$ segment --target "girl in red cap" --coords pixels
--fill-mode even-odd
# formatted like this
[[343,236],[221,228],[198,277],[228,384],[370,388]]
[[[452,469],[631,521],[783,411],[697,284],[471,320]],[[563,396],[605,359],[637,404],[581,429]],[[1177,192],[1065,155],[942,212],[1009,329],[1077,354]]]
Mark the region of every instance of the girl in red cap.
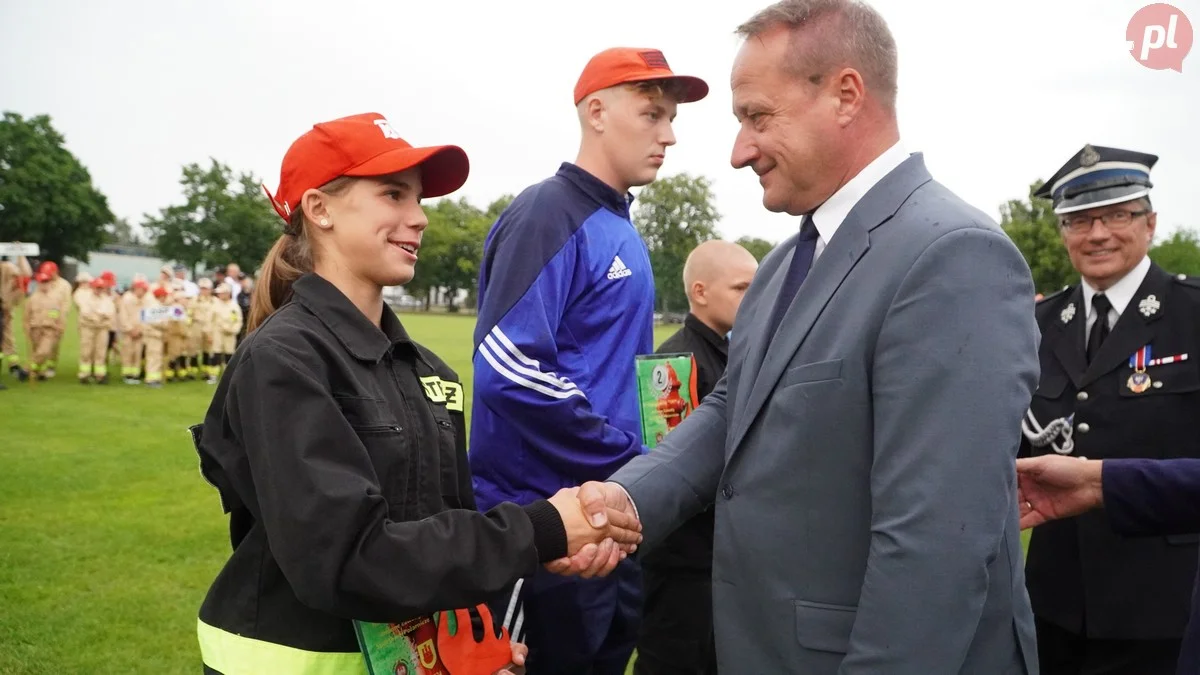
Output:
[[[378,114],[364,114],[319,124],[294,142],[283,161],[279,191],[269,198],[284,221],[284,234],[271,249],[254,290],[247,335],[224,371],[203,424],[192,428],[204,475],[217,489],[229,517],[233,553],[209,591],[199,613],[198,633],[206,672],[233,675],[267,672],[364,673],[364,652],[378,656],[369,637],[380,623],[413,622],[415,639],[392,654],[386,668],[429,669],[435,640],[441,668],[452,675],[489,674],[525,657],[496,632],[484,605],[539,566],[579,551],[590,557],[598,549],[614,562],[641,539],[636,521],[614,511],[612,527],[592,528],[570,489],[526,506],[504,503],[482,514],[476,510],[466,459],[463,388],[457,375],[436,355],[411,339],[383,299],[382,289],[412,280],[427,220],[419,202],[458,190],[468,176],[468,157],[456,146],[413,148]],[[472,608],[471,631],[460,621],[451,637],[445,614],[434,632],[428,618],[456,608]]]

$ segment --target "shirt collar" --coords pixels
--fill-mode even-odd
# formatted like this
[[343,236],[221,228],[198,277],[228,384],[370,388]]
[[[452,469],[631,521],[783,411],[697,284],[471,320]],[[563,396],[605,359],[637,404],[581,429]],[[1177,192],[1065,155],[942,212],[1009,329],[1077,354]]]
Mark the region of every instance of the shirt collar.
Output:
[[380,327],[376,327],[336,286],[315,273],[309,273],[294,282],[292,289],[294,297],[314,314],[337,338],[348,352],[359,360],[377,362],[397,344],[412,342],[396,315],[385,303]]
[[684,321],[685,326],[692,330],[708,342],[719,349],[723,353],[727,353],[727,342],[726,338],[718,333],[693,314],[689,312]]
[[855,205],[880,181],[910,156],[899,141],[869,164],[816,209],[812,216],[814,224],[823,242],[828,243]]
[[[1144,256],[1142,260],[1124,277],[1104,292],[1110,301],[1118,316],[1122,315],[1147,276],[1151,266],[1150,256]],[[1081,284],[1086,311],[1089,319],[1092,315],[1092,297],[1098,293],[1085,279]]]
[[570,162],[563,162],[558,170],[557,175],[569,181],[579,189],[605,207],[628,219],[631,205],[634,199],[633,195],[629,193],[622,194],[587,171]]

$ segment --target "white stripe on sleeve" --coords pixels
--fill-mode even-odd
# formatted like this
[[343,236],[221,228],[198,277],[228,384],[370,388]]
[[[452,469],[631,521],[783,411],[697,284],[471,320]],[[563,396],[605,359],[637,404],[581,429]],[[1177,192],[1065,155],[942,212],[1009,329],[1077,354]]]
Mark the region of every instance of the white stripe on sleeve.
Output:
[[[545,373],[540,371],[538,362],[524,356],[507,338],[502,338],[509,348],[507,350],[494,336],[495,330],[485,338],[484,343],[489,345],[495,355],[505,361],[512,371],[533,380],[537,380],[554,387],[567,391],[577,389],[575,384],[557,377],[552,373]],[[515,358],[528,365],[522,365],[513,360]]]
[[[479,347],[480,352],[496,372],[512,382],[550,397],[560,399],[565,399],[575,395],[584,396],[583,392],[576,388],[566,391],[550,388],[521,376],[511,370],[494,355],[489,345],[489,341],[485,340]],[[501,358],[511,363],[511,359],[502,350],[499,354]]]
[[[497,325],[491,332],[494,337],[516,358],[520,361],[540,371],[541,365],[538,361],[528,357],[511,341]],[[573,388],[575,385],[564,378],[558,378],[555,373],[548,374],[567,388]]]

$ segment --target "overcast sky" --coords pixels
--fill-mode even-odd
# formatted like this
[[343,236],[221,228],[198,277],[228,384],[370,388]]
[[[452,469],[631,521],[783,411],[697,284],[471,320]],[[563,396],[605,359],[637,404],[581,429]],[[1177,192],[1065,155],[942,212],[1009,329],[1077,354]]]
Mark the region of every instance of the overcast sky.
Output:
[[[795,219],[764,211],[756,176],[728,165],[735,127],[727,77],[739,42],[731,31],[758,8],[757,3],[668,0],[549,1],[261,0],[0,0],[0,109],[28,115],[48,113],[118,214],[136,221],[179,198],[180,165],[213,157],[277,186],[279,163],[290,142],[315,122],[365,111],[383,112],[406,139],[416,144],[457,143],[471,156],[472,176],[459,194],[479,205],[544,178],[576,153],[579,133],[570,96],[580,70],[593,53],[611,46],[660,47],[675,71],[708,79],[713,92],[702,102],[682,106],[676,123],[677,145],[669,150],[661,176],[688,171],[712,179],[724,237],[755,235],[777,241],[795,230]],[[899,109],[903,142],[909,151],[922,151],[933,175],[971,203],[998,218],[999,204],[1025,195],[1032,180],[1046,178],[1087,142],[1159,154],[1152,176],[1160,229],[1200,225],[1200,58],[1193,53],[1183,62],[1183,73],[1150,70],[1137,63],[1124,46],[1127,21],[1146,2],[1062,0],[967,3],[956,1],[875,0],[896,36],[900,56]],[[1175,0],[1177,5],[1200,27],[1200,0]]]

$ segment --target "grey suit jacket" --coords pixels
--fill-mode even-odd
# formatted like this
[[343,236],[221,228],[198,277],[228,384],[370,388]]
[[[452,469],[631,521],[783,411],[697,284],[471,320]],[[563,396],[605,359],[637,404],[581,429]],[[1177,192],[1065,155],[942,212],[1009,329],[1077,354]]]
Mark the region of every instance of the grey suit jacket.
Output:
[[1017,249],[993,221],[932,180],[918,153],[891,172],[856,204],[812,268],[773,339],[763,333],[798,238],[789,239],[766,257],[738,312],[726,375],[705,402],[654,451],[631,462],[611,477],[635,499],[649,548],[692,515],[715,503],[714,614],[721,672],[735,675],[769,673],[907,675],[1037,673],[1035,639],[1020,547],[1014,466],[1022,419],[1038,381],[1038,338],[1031,273]]

